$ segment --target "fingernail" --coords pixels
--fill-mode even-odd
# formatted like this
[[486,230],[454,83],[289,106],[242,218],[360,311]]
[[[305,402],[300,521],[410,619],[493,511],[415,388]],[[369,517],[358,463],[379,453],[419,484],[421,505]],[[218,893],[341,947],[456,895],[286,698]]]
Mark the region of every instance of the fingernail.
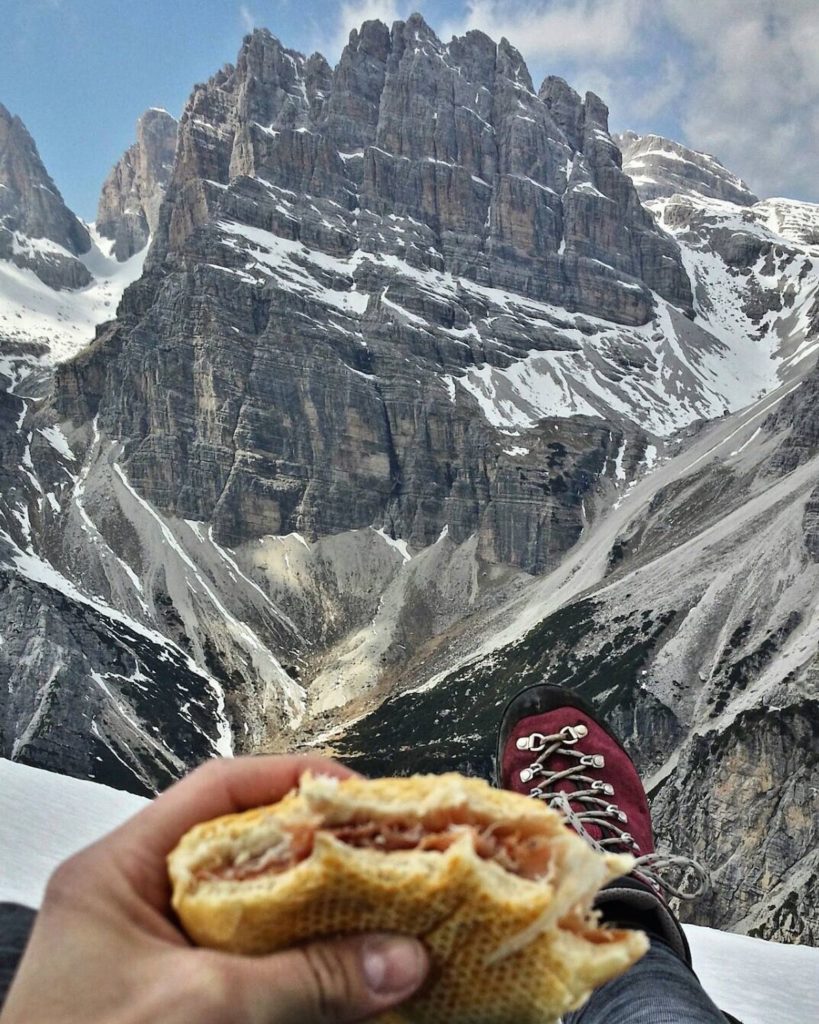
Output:
[[376,994],[395,994],[410,990],[419,984],[426,970],[426,958],[420,943],[413,939],[401,937],[374,937],[366,941],[363,950],[363,972],[369,988]]

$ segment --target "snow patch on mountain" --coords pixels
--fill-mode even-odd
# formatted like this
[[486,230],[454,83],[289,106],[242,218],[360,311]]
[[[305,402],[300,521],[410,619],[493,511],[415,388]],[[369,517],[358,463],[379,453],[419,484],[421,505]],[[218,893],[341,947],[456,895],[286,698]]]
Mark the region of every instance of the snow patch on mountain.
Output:
[[370,528],[392,548],[397,550],[402,559],[405,563],[411,560],[412,556],[408,548],[407,542],[402,539],[392,537],[382,529]]
[[44,428],[40,428],[39,432],[62,457],[72,462],[76,461],[76,457],[71,449],[67,439],[58,424]]
[[[4,346],[42,346],[42,352],[36,360],[41,366],[65,361],[75,355],[93,340],[95,328],[100,323],[113,319],[124,289],[141,275],[147,247],[127,261],[120,264],[110,256],[111,243],[97,234],[93,225],[88,225],[93,247],[79,258],[95,279],[86,287],[74,290],[50,288],[32,270],[19,267],[7,260],[0,260],[0,343]],[[18,237],[15,245],[22,251],[57,251],[67,256],[72,255],[56,243],[45,239],[25,239]]]
[[[358,253],[348,260],[343,260],[313,249],[309,249],[300,242],[288,240],[272,232],[231,221],[221,221],[220,226],[226,234],[223,245],[242,254],[246,262],[241,272],[255,282],[260,278],[275,276],[278,286],[284,289],[308,294],[322,303],[360,315],[367,309],[368,295],[354,291],[351,273],[364,254]],[[349,277],[350,290],[345,290],[329,287],[317,278],[322,273]]]
[[[595,334],[564,328],[562,336],[577,343],[577,351],[534,352],[504,368],[484,364],[455,380],[478,400],[488,420],[503,430],[529,429],[542,418],[581,415],[628,421],[662,438],[698,419],[711,419],[744,407],[779,383],[775,356],[779,341],[775,334],[762,343],[748,334],[746,317],[732,316],[740,301],[726,302],[721,296],[714,301],[714,323],[706,316],[693,323],[655,294],[655,319],[644,327],[626,328],[601,322]],[[726,273],[717,269],[718,256],[686,253],[687,264],[696,278],[727,294]],[[806,301],[811,286],[805,286]]]
[[[706,245],[697,249],[679,238],[684,264],[699,293],[698,315],[694,323],[656,294],[654,319],[642,327],[624,327],[593,316],[572,314],[559,307],[433,269],[419,267],[394,254],[357,251],[347,257],[333,256],[270,232],[233,221],[222,221],[223,245],[243,258],[243,266],[231,270],[253,282],[272,276],[278,288],[298,292],[355,317],[363,316],[369,305],[366,293],[356,291],[355,276],[367,261],[407,281],[430,298],[443,297],[469,305],[470,297],[489,312],[461,328],[444,327],[406,309],[383,287],[378,304],[410,328],[429,334],[441,333],[505,351],[508,347],[493,334],[492,321],[500,315],[514,318],[523,331],[549,330],[560,340],[553,350],[534,349],[504,367],[485,362],[442,378],[452,399],[456,383],[478,403],[487,421],[509,434],[534,427],[544,417],[588,416],[629,422],[661,438],[697,420],[714,418],[738,410],[779,385],[785,358],[789,370],[808,332],[807,312],[818,284],[813,259],[784,261],[780,286],[793,288],[793,304],[780,315],[769,313],[762,324],[751,323],[744,307],[748,278],[734,274],[721,257]],[[695,198],[690,201],[706,208],[724,230],[747,230],[748,211],[732,202]],[[782,237],[755,220],[753,226],[767,241],[782,242]],[[665,230],[675,231],[663,218],[667,199],[650,204]],[[771,287],[760,266],[757,271],[760,287]],[[788,320],[797,308],[802,318]]]

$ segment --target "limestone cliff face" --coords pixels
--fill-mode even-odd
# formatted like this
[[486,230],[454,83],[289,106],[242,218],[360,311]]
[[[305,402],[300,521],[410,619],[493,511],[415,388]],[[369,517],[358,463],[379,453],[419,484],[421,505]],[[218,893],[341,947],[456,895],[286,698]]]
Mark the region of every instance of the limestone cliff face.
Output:
[[137,122],[137,140],[124,154],[111,171],[103,185],[98,206],[96,225],[99,234],[114,241],[113,253],[119,262],[126,260],[141,250],[156,231],[161,203],[172,172],[177,132],[177,121],[163,109],[151,108],[142,115]]
[[19,266],[33,270],[44,283],[54,288],[77,288],[89,283],[92,278],[86,269],[75,257],[88,251],[92,244],[85,227],[65,205],[57,188],[43,165],[34,142],[21,120],[0,104],[0,259],[9,259]]
[[[685,308],[691,305],[689,286],[675,247],[653,227],[622,168],[619,151],[607,133],[607,107],[591,93],[584,101],[561,80],[547,78],[537,96],[522,58],[506,41],[498,45],[477,31],[444,46],[419,16],[392,29],[371,21],[353,34],[334,73],[318,54],[306,60],[262,30],[247,38],[237,63],[194,91],[180,125],[180,149],[158,258],[182,245],[193,228],[232,210],[230,199],[218,187],[248,174],[312,198],[339,220],[332,228],[302,224],[318,217],[307,202],[298,212],[305,240],[331,243],[335,251],[370,250],[374,236],[383,235],[380,251],[406,255],[413,241],[433,246],[436,259],[415,255],[421,267],[441,263],[448,271],[623,323],[642,323],[648,318],[650,296],[634,286],[639,280]],[[414,217],[420,238],[400,237]]]
[[[143,279],[126,294],[118,321],[81,359],[57,373],[57,408],[77,421],[99,414],[100,429],[126,443],[128,473],[142,493],[163,510],[188,518],[213,520],[217,538],[232,544],[268,533],[300,532],[310,537],[376,524],[420,547],[434,542],[445,526],[457,543],[477,532],[486,558],[540,572],[580,534],[585,496],[606,463],[611,435],[603,429],[589,451],[572,450],[573,439],[534,476],[504,451],[515,447],[477,412],[475,399],[455,382],[479,363],[503,367],[532,350],[570,349],[576,344],[560,336],[560,308],[627,325],[643,325],[653,314],[652,289],[687,310],[692,297],[676,244],[655,226],[620,167],[620,154],[607,133],[607,108],[591,93],[583,100],[562,81],[548,78],[537,96],[521,56],[475,31],[445,47],[417,16],[391,29],[372,21],[353,34],[334,72],[318,54],[306,60],[261,30],[246,39],[237,63],[195,89],[180,122],[175,164]],[[537,430],[520,452],[541,452]]]
[[735,927],[753,935],[815,945],[819,939],[814,910],[819,883],[819,801],[815,784],[818,770],[815,739],[819,725],[819,701],[806,696],[789,703],[778,717],[763,709],[744,712],[725,730],[710,731],[692,741],[674,777],[654,795],[653,817],[659,830],[673,836],[683,821],[694,853],[711,869],[712,889],[694,904],[679,907],[682,920],[717,927]]

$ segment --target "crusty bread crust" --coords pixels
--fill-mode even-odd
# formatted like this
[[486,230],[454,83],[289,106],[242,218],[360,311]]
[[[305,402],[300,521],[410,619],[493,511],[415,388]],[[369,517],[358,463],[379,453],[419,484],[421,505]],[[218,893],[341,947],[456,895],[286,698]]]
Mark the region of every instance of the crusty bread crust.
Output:
[[[394,931],[421,937],[433,961],[432,980],[418,997],[381,1021],[432,1024],[546,1024],[584,1002],[593,988],[628,968],[647,950],[647,939],[638,931],[600,929],[589,909],[599,887],[631,869],[631,857],[599,854],[565,826],[562,817],[539,802],[490,787],[482,781],[451,775],[371,780],[302,776],[300,787],[277,804],[207,822],[192,829],[169,856],[174,908],[191,940],[202,946],[249,954],[270,953],[310,939],[349,932]],[[478,822],[514,822],[519,833],[549,836],[552,858],[548,877],[534,881],[513,875],[496,862],[479,858],[467,833],[444,852],[356,848],[318,830],[310,857],[288,870],[239,881],[201,877],[234,860],[239,850],[258,854],[282,841],[284,823],[321,819],[326,826],[407,817],[424,821],[463,807]]]

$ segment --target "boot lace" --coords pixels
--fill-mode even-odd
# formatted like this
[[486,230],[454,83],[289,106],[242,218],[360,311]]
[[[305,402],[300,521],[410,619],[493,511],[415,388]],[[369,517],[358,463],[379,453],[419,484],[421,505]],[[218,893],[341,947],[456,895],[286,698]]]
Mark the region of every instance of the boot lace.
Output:
[[[587,726],[580,724],[565,727],[555,734],[532,733],[517,740],[518,749],[538,753],[538,757],[519,773],[522,783],[533,783],[528,796],[543,801],[562,814],[571,828],[599,852],[624,851],[639,855],[639,845],[633,836],[621,826],[628,823],[627,815],[614,803],[615,790],[612,784],[589,776],[584,769],[600,769],[606,767],[603,754],[582,752],[572,748],[588,734]],[[636,857],[633,874],[656,891],[687,900],[700,896],[708,888],[708,878],[702,866],[692,859],[684,856],[654,852]],[[551,771],[545,766],[555,754],[577,762],[560,771]],[[570,782],[575,788],[569,794],[553,789],[559,782]],[[603,836],[599,840],[592,837],[587,829],[588,825],[597,826]],[[674,880],[667,877],[668,872],[675,876]],[[571,804],[580,805],[579,811]]]

